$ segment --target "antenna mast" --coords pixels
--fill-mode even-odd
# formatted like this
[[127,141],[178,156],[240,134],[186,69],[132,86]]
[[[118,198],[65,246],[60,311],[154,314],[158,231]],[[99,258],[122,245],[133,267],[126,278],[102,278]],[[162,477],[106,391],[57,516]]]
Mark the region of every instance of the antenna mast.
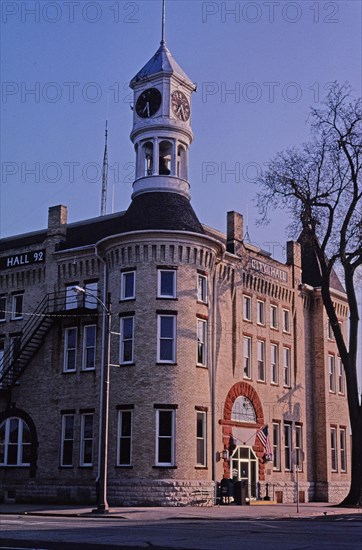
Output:
[[165,45],[165,0],[163,0],[162,3],[162,28],[161,41],[161,45]]
[[101,216],[107,215],[106,214],[107,192],[108,169],[108,156],[107,145],[108,127],[107,129],[108,124],[108,120],[106,120],[105,129],[105,144],[103,161],[102,176],[102,182],[101,205]]

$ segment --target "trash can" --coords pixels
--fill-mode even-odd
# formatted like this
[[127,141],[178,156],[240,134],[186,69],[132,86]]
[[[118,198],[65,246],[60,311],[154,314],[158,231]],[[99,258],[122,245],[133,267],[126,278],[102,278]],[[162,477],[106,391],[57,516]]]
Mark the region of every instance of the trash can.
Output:
[[235,504],[240,505],[246,505],[247,501],[248,491],[248,484],[247,480],[243,480],[241,481],[236,481],[234,484],[234,500]]
[[234,485],[232,480],[224,478],[225,479],[222,479],[220,484],[221,492],[221,503],[224,504],[229,504],[230,500],[231,499],[229,498],[234,496]]

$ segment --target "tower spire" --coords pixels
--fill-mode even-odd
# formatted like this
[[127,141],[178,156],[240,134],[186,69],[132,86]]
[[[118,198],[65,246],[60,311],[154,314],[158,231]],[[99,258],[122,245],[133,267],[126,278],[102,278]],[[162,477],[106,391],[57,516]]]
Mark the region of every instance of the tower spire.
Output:
[[101,216],[104,216],[106,214],[107,192],[108,169],[108,153],[107,148],[108,126],[108,121],[106,118],[105,131],[105,142],[103,162],[102,173],[102,182],[101,205]]
[[165,39],[165,0],[162,0],[162,26],[161,41],[161,45],[165,45],[166,44]]

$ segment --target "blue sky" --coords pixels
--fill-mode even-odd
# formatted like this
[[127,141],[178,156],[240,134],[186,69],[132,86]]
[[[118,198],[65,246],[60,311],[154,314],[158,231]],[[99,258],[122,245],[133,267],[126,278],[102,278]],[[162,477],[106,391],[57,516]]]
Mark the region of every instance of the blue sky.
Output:
[[[161,30],[161,0],[116,1],[2,1],[2,121],[1,126],[2,160],[0,227],[2,237],[46,228],[48,206],[67,204],[70,222],[93,217],[100,214],[101,176],[105,117],[109,118],[109,213],[114,190],[114,211],[125,210],[130,202],[134,155],[129,136],[132,122],[130,80],[158,49]],[[166,42],[174,57],[198,87],[192,101],[192,123],[195,139],[190,151],[190,176],[192,204],[202,222],[224,231],[227,210],[249,211],[249,231],[252,241],[282,258],[288,220],[282,213],[276,213],[269,227],[255,227],[256,212],[253,202],[257,189],[254,177],[277,151],[308,139],[307,111],[325,96],[329,82],[350,81],[356,96],[361,95],[361,4],[359,0],[337,1],[230,1],[168,0],[166,6]]]

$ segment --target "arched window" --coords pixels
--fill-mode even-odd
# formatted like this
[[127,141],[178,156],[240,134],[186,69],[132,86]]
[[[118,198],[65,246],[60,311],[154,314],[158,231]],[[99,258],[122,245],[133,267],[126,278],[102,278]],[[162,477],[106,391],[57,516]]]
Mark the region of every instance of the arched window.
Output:
[[239,422],[253,423],[257,422],[255,410],[251,401],[247,397],[243,396],[239,396],[235,401],[232,408],[231,416],[231,420]]
[[184,146],[180,145],[179,145],[177,149],[177,176],[183,179],[187,179],[186,166],[187,168],[186,161],[186,150]]
[[171,168],[172,148],[172,144],[168,141],[161,141],[159,145],[159,175],[171,175]]
[[148,176],[152,175],[153,171],[153,143],[151,142],[146,142],[143,146],[144,168],[144,176]]
[[30,466],[31,458],[31,438],[29,428],[25,421],[17,417],[10,417],[3,421],[0,426],[0,466]]

